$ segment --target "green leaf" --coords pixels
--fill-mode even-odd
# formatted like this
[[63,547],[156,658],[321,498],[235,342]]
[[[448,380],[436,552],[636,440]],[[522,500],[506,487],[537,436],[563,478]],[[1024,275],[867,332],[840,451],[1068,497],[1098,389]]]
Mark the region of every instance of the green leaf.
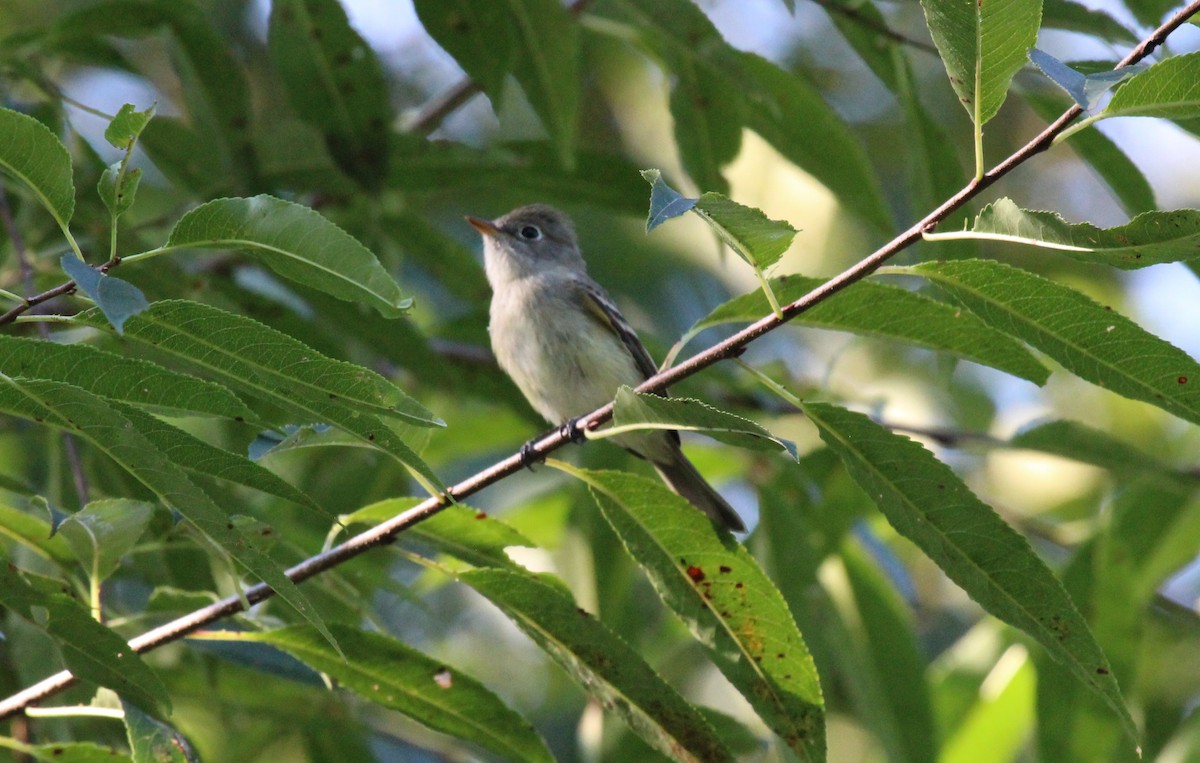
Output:
[[391,119],[388,85],[379,61],[369,46],[350,25],[346,13],[337,0],[278,0],[272,3],[268,31],[268,43],[272,61],[284,84],[290,101],[299,117],[323,132],[330,153],[344,170],[370,188],[377,188],[388,172],[388,136]]
[[122,173],[121,169],[123,162],[116,162],[106,168],[102,174],[96,190],[114,220],[119,217],[131,207],[134,202],[141,175],[141,168],[130,169]]
[[147,309],[149,304],[144,295],[137,287],[126,281],[107,275],[84,263],[71,251],[61,257],[60,262],[63,269],[74,281],[77,288],[93,300],[119,334],[123,334],[125,322],[131,317],[136,315]]
[[[328,518],[328,513],[309,496],[267,469],[245,457],[214,446],[160,419],[134,408],[113,401],[109,403],[115,411],[131,421],[144,437],[168,459],[188,472],[246,486],[283,499],[316,512],[323,518]],[[4,394],[0,390],[0,400]]]
[[989,613],[1029,634],[1113,709],[1132,740],[1139,737],[1107,660],[1067,592],[1025,540],[974,495],[955,474],[918,443],[888,431],[865,416],[827,404],[809,403],[802,407],[828,446],[837,453],[854,479],[874,501],[891,525],[928,555],[941,569]]
[[51,214],[61,228],[65,228],[72,217],[75,199],[71,160],[66,148],[53,133],[38,120],[12,110],[0,108],[0,167],[25,185]]
[[221,169],[225,158],[209,135],[202,135],[180,119],[169,117],[159,116],[148,124],[139,139],[139,144],[167,178],[198,197],[205,198],[228,192],[231,185],[231,175]]
[[1200,116],[1200,51],[1166,58],[1130,79],[1115,92],[1100,117],[1138,116],[1177,119],[1187,119]]
[[1038,348],[1081,378],[1129,398],[1149,403],[1187,420],[1200,423],[1200,365],[1180,349],[1151,334],[1123,316],[1072,289],[1016,268],[990,261],[974,260],[953,262],[925,263],[910,270],[931,280],[966,307],[993,326]]
[[640,737],[657,750],[679,761],[733,761],[733,757],[702,715],[661,678],[627,643],[587,612],[577,607],[569,594],[524,572],[496,569],[483,569],[462,573],[459,578],[495,604],[606,709],[619,715]]
[[269,586],[284,600],[333,642],[319,615],[308,599],[282,571],[278,564],[256,547],[254,538],[241,532],[228,515],[202,490],[189,480],[181,468],[172,462],[125,416],[106,401],[81,389],[63,383],[0,376],[0,381],[18,390],[25,398],[25,409],[12,412],[30,419],[51,423],[89,441],[115,461],[226,551],[234,559]]
[[60,648],[67,667],[76,677],[111,689],[135,704],[152,710],[169,711],[170,701],[166,689],[158,677],[129,646],[121,636],[90,617],[89,613],[73,599],[62,593],[41,593],[28,583],[7,560],[0,560],[0,604],[47,634]]
[[[461,504],[448,507],[406,530],[402,538],[429,544],[439,551],[476,567],[510,567],[514,565],[505,552],[505,548],[513,546],[528,547],[535,545],[510,526],[484,513]],[[401,498],[380,501],[339,517],[339,521],[346,526],[357,523],[379,524],[415,506],[421,499]]]
[[122,707],[129,746],[133,755],[133,763],[198,763],[199,757],[192,749],[186,738],[177,730],[159,721],[128,702],[122,702]]
[[[1046,383],[1049,371],[1019,343],[970,313],[905,289],[868,280],[858,282],[797,316],[791,323],[907,342],[993,367],[1040,385]],[[739,296],[719,306],[688,330],[689,338],[710,327],[732,322],[755,322],[771,312],[764,294],[760,290]],[[791,303],[823,284],[821,279],[790,275],[771,279],[769,284],[781,303]]]
[[662,179],[660,170],[656,169],[641,170],[642,177],[652,185],[649,211],[647,216],[646,229],[647,233],[670,219],[681,216],[694,207],[699,199],[685,197],[669,185]]
[[51,560],[63,567],[73,564],[77,558],[63,537],[56,535],[49,522],[0,501],[0,535],[29,549],[44,559]]
[[34,760],[46,763],[133,763],[131,758],[112,747],[102,746],[89,742],[74,742],[68,743],[60,742],[37,745],[27,745],[7,737],[0,737],[0,747],[6,747],[23,754]]
[[153,116],[155,111],[154,105],[141,112],[137,111],[135,105],[126,103],[121,107],[106,129],[104,135],[106,140],[116,148],[127,151],[131,150],[138,137]]
[[589,436],[603,435],[610,436],[617,430],[628,431],[648,429],[682,430],[700,432],[728,444],[759,451],[785,451],[795,460],[797,456],[795,444],[777,437],[753,421],[709,406],[697,400],[682,398],[665,398],[651,393],[639,394],[626,385],[617,390],[612,427]]
[[922,5],[930,32],[941,55],[955,93],[978,128],[995,116],[1006,97],[1012,78],[1026,64],[1028,52],[1035,42],[1041,18],[1042,0],[997,0],[986,2],[971,0],[923,0]]
[[[300,342],[248,318],[194,302],[163,300],[130,321],[126,336],[202,368],[221,379],[225,384],[271,401],[296,415],[331,423],[352,434],[367,445],[381,449],[437,485],[438,478],[403,439],[379,417],[394,418],[419,426],[437,425],[442,422],[385,379],[363,367],[326,358]],[[95,313],[78,316],[89,325],[100,326]]]
[[718,193],[708,192],[703,194],[693,208],[713,229],[721,240],[729,246],[748,263],[760,269],[765,269],[776,263],[791,244],[797,230],[785,221],[770,220],[761,210],[739,204]]
[[503,100],[507,74],[514,76],[555,144],[561,166],[573,166],[580,98],[580,45],[578,24],[559,0],[455,0],[451,2],[424,0],[416,3],[417,11],[426,29],[435,39],[484,90],[498,111]]
[[189,212],[175,225],[165,246],[171,248],[207,248],[239,250],[255,256],[281,275],[344,300],[368,304],[386,317],[402,316],[411,303],[372,253],[346,232],[310,208],[264,195],[251,198],[229,198],[212,201]]
[[0,334],[0,367],[6,375],[55,380],[81,387],[99,396],[121,401],[173,416],[215,416],[238,420],[254,418],[251,410],[226,387],[169,369],[145,360],[125,357],[82,344],[65,345],[52,342]]
[[[1098,130],[1083,130],[1072,135],[1068,145],[1102,177],[1128,215],[1157,209],[1154,191],[1141,171],[1116,144]],[[1022,95],[1042,119],[1048,122],[1055,119],[1066,110],[1065,101],[1042,93],[1026,92]]]
[[[1200,257],[1200,210],[1149,211],[1136,216],[1129,223],[1111,228],[1099,228],[1087,222],[1075,224],[1069,223],[1056,212],[1020,209],[1011,199],[1002,198],[986,206],[976,218],[972,232],[982,238],[1026,244],[1054,249],[1080,261],[1107,265],[1127,270]],[[936,240],[939,234],[932,234],[931,238]]]
[[402,713],[430,728],[471,742],[505,759],[534,762],[554,760],[544,742],[529,722],[508,707],[494,694],[474,679],[388,636],[336,624],[333,629],[342,648],[341,654],[333,650],[312,628],[297,626],[257,633],[225,631],[208,634],[208,638],[265,643],[281,649],[312,668],[335,678],[339,683],[367,700]]
[[638,563],[642,566],[661,597],[688,627],[713,662],[750,703],[767,724],[804,760],[824,760],[824,708],[819,681],[809,652],[780,593],[747,551],[726,533],[717,533],[707,518],[655,480],[621,472],[580,470],[555,461],[553,465],[587,482],[605,517]]
[[92,577],[101,580],[108,578],[140,538],[149,522],[154,508],[147,502],[121,498],[112,498],[92,501],[79,511],[69,517],[57,529],[69,542],[79,561],[91,570]]

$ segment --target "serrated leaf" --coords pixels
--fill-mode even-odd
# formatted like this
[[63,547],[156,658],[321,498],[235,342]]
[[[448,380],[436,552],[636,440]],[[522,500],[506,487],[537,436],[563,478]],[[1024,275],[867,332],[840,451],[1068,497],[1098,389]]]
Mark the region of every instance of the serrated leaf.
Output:
[[1009,527],[948,468],[916,442],[886,430],[866,416],[827,404],[809,403],[802,407],[828,446],[837,453],[856,482],[871,497],[894,529],[920,547],[941,569],[989,613],[1029,634],[1046,648],[1049,653],[1110,706],[1132,739],[1139,737],[1106,658],[1068,594],[1024,538]]
[[[391,383],[366,368],[325,357],[300,342],[248,318],[194,302],[162,300],[130,322],[126,336],[202,368],[230,386],[271,401],[304,418],[326,421],[352,434],[371,447],[379,448],[437,484],[439,479],[419,457],[380,417],[398,418],[410,424],[427,427],[441,422]],[[100,325],[94,313],[78,316],[90,325]]]
[[172,230],[166,245],[170,248],[211,248],[243,251],[257,258],[280,275],[344,300],[368,304],[387,318],[403,315],[411,303],[372,253],[349,234],[310,208],[265,195],[250,198],[225,198],[206,203],[184,215]]
[[1105,117],[1134,116],[1188,119],[1200,116],[1200,51],[1187,54],[1169,57],[1157,63],[1130,79],[1115,92],[1101,115]]
[[1041,350],[1079,377],[1131,399],[1142,400],[1192,422],[1200,422],[1200,365],[1183,351],[1148,332],[1125,317],[1074,290],[1019,269],[982,259],[952,262],[926,263],[912,268],[912,272],[928,278],[977,315],[995,327]]
[[567,593],[526,573],[497,569],[482,569],[461,573],[458,577],[497,606],[606,709],[620,716],[645,742],[677,761],[733,761],[733,757],[700,713],[671,688],[626,642],[577,605]]
[[121,636],[90,617],[86,610],[67,595],[58,593],[42,593],[34,589],[7,560],[0,558],[0,605],[49,635],[60,648],[67,667],[76,677],[111,689],[135,704],[152,710],[169,711],[170,702],[166,689],[158,677],[129,646]]
[[706,517],[658,482],[623,472],[582,470],[554,461],[553,465],[587,482],[605,518],[649,577],[661,597],[691,631],[712,661],[746,698],[764,720],[799,757],[808,760],[825,760],[824,704],[818,679],[810,654],[779,591],[745,549],[727,534],[718,533]]
[[776,263],[791,244],[797,230],[787,222],[768,219],[761,210],[739,204],[718,193],[708,192],[702,195],[693,209],[709,224],[720,238],[748,263],[760,269],[765,269]]
[[12,411],[24,417],[53,424],[87,440],[106,454],[226,551],[231,557],[273,589],[284,600],[333,642],[319,614],[274,560],[257,550],[252,539],[241,533],[229,517],[208,495],[189,480],[184,471],[157,449],[154,443],[140,432],[130,420],[106,401],[79,388],[57,382],[24,379],[0,376],[0,382],[17,390],[25,397],[25,410]]
[[153,105],[141,112],[137,111],[135,105],[126,103],[120,108],[105,130],[104,137],[113,147],[129,151],[142,131],[154,115],[155,109]]
[[133,763],[199,763],[200,759],[184,736],[177,730],[159,721],[128,702],[122,702],[128,742],[133,755]]
[[647,233],[670,219],[681,216],[694,207],[699,199],[685,197],[661,179],[661,171],[657,169],[641,170],[642,177],[652,185],[649,210],[647,217],[646,228]]
[[621,386],[617,392],[611,428],[603,431],[608,435],[614,430],[632,431],[646,429],[678,430],[699,432],[725,443],[753,450],[784,451],[796,460],[797,452],[794,442],[780,439],[758,424],[748,419],[711,407],[697,400],[682,398],[666,398],[650,393],[640,394],[627,386]]
[[474,743],[506,759],[535,762],[554,760],[544,742],[529,722],[508,707],[496,696],[476,680],[388,636],[334,624],[334,631],[345,655],[335,652],[312,628],[297,626],[256,633],[224,631],[207,634],[208,638],[265,643],[281,649],[314,669],[330,675],[343,685],[369,701],[400,712],[428,727]]
[[392,117],[387,84],[381,64],[368,44],[351,26],[344,9],[336,0],[277,0],[272,3],[268,29],[268,44],[273,64],[284,84],[289,100],[299,117],[321,131],[331,154],[343,170],[370,188],[377,188],[388,172],[388,132]]
[[38,120],[12,110],[0,108],[0,167],[24,184],[51,214],[61,227],[65,228],[73,214],[75,198],[71,160],[66,148],[56,136]]
[[922,0],[922,5],[930,32],[941,55],[955,93],[978,128],[995,116],[1006,97],[1013,75],[1022,68],[1036,39],[1041,17],[1042,0],[991,0],[985,3],[974,0]]
[[153,507],[147,502],[121,498],[113,498],[93,501],[61,523],[58,530],[69,542],[80,562],[89,570],[92,577],[102,580],[110,576],[125,555],[132,549],[143,533],[153,513]]
[[1149,211],[1138,215],[1126,224],[1105,229],[1086,223],[1071,224],[1055,212],[1020,209],[1011,199],[1002,198],[986,206],[976,218],[972,232],[987,238],[1050,248],[1080,261],[1108,265],[1127,270],[1200,257],[1200,210]]
[[196,415],[225,417],[231,419],[252,419],[253,415],[249,408],[225,387],[190,375],[179,373],[145,360],[125,357],[84,344],[67,345],[0,334],[0,371],[6,375],[56,380],[79,386],[95,394],[177,416]]
[[97,188],[98,194],[114,220],[119,217],[133,205],[141,176],[141,168],[130,169],[123,173],[121,171],[122,162],[118,162],[108,166],[101,175]]
[[77,288],[93,300],[119,334],[123,334],[125,322],[131,317],[145,310],[149,304],[142,292],[131,283],[102,273],[81,261],[74,253],[68,252],[61,257],[60,262],[63,269],[75,282]]
[[[131,421],[140,432],[169,460],[191,474],[209,477],[246,486],[283,499],[318,513],[323,518],[328,518],[328,513],[310,497],[269,470],[246,458],[209,444],[185,431],[135,408],[113,401],[109,403],[114,410]],[[4,394],[0,390],[0,401]]]
[[[845,331],[907,342],[993,367],[1040,385],[1048,379],[1049,371],[1020,344],[970,313],[911,291],[865,279],[796,316],[792,324]],[[719,306],[689,329],[688,336],[693,336],[706,328],[732,322],[754,322],[770,313],[771,309],[762,290],[738,296]],[[770,279],[770,286],[781,303],[791,303],[824,283],[819,279],[789,275]]]
[[[431,545],[439,551],[476,567],[512,567],[514,563],[505,552],[506,547],[529,547],[534,545],[530,540],[508,525],[482,512],[461,504],[455,504],[444,509],[408,529],[404,534],[404,539],[412,539]],[[339,521],[346,526],[356,523],[378,524],[391,518],[421,502],[414,497],[380,501],[339,517]]]

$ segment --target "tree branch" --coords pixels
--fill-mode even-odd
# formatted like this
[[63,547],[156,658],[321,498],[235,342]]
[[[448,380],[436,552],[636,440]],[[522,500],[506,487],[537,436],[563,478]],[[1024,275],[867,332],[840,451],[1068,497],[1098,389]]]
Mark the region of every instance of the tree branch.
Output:
[[[873,272],[891,257],[920,239],[922,232],[930,230],[980,192],[1024,162],[1049,147],[1054,137],[1082,111],[1075,105],[1030,142],[967,186],[883,247],[839,275],[783,308],[782,317],[768,316],[679,365],[657,374],[638,387],[638,391],[658,391],[718,362],[738,355],[753,341]],[[401,532],[447,507],[522,469],[525,461],[519,451],[447,489],[446,494],[428,499],[409,510],[285,571],[297,584],[354,558],[373,547],[390,543]],[[141,654],[180,639],[207,625],[243,610],[243,599],[234,595],[137,636],[128,643]],[[64,670],[0,702],[0,720],[73,685],[76,679]],[[1194,0],[1141,42],[1117,67],[1124,66],[1144,58],[1200,8],[1200,0]],[[564,434],[556,430],[530,443],[531,456],[543,457],[571,442]],[[614,406],[610,403],[578,419],[580,428],[596,428],[609,420]],[[273,597],[274,591],[261,582],[245,590],[245,601],[252,605]]]

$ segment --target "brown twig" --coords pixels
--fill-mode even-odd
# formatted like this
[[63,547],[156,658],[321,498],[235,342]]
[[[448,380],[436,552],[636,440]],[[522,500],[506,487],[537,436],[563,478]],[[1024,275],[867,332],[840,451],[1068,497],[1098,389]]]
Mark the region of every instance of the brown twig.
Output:
[[[919,239],[922,233],[930,229],[1004,175],[1049,146],[1052,140],[1082,110],[1072,107],[1034,139],[984,175],[968,185],[899,236],[846,271],[783,308],[783,317],[770,315],[681,364],[654,375],[637,389],[643,392],[660,390],[718,362],[739,355],[751,342],[873,272],[889,258]],[[285,574],[297,584],[356,557],[373,547],[390,543],[401,532],[447,507],[524,468],[526,457],[517,452],[453,486],[443,495],[432,497],[405,512],[287,570]],[[244,609],[243,599],[234,595],[137,636],[128,643],[140,654],[177,640],[201,628]],[[73,685],[76,678],[64,670],[0,702],[0,720]],[[1126,66],[1143,58],[1200,8],[1200,0],[1194,0],[1146,38],[1118,66]],[[543,457],[571,442],[567,433],[554,431],[530,443],[531,456]],[[578,419],[580,429],[588,430],[610,420],[613,407],[611,403]],[[245,602],[255,604],[272,597],[275,591],[262,582],[244,590]]]

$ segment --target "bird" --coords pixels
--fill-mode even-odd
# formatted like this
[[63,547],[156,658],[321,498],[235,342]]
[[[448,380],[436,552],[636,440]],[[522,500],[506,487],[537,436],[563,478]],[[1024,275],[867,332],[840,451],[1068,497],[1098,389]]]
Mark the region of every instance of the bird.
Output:
[[[492,289],[489,320],[490,341],[497,361],[535,409],[553,425],[573,428],[575,418],[611,402],[623,384],[634,388],[658,371],[653,359],[605,290],[588,275],[572,221],[566,213],[543,203],[519,207],[494,220],[468,216],[466,221],[482,235],[486,277]],[[706,514],[716,525],[739,533],[747,529],[738,514],[702,476],[682,452],[677,431],[650,430],[613,436],[615,443],[649,462],[669,488]]]

